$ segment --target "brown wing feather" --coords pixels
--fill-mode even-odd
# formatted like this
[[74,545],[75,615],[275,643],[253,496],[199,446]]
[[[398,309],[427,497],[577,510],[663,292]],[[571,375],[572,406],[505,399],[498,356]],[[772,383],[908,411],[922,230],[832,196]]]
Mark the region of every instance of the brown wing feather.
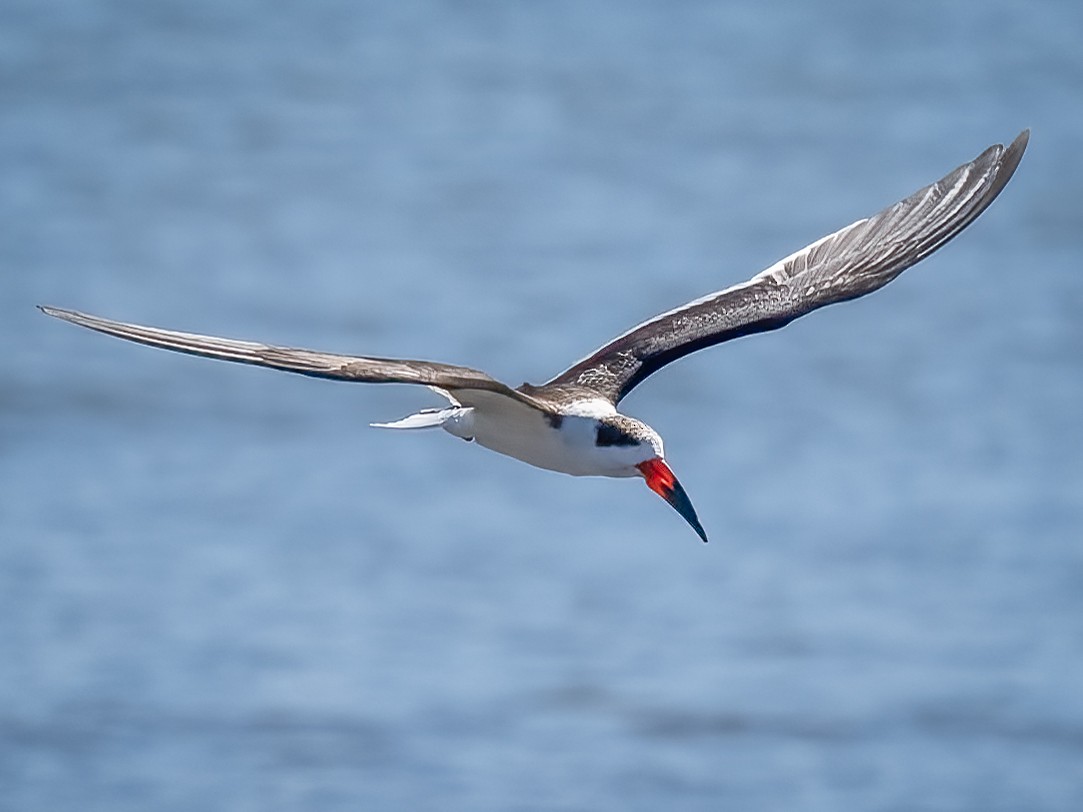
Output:
[[585,387],[616,403],[652,372],[684,355],[740,336],[776,329],[815,309],[868,294],[887,284],[904,270],[938,249],[973,221],[998,196],[1014,172],[1028,143],[1029,131],[1022,132],[1008,148],[996,144],[967,164],[870,218],[860,220],[787,257],[746,282],[712,294],[655,317],[610,342],[545,385],[556,388]]
[[112,336],[155,347],[208,358],[266,367],[322,378],[352,382],[421,384],[450,391],[485,390],[511,397],[535,408],[544,408],[537,400],[514,390],[481,371],[466,367],[424,361],[362,357],[277,346],[205,335],[166,330],[111,320],[69,310],[40,306],[45,314]]

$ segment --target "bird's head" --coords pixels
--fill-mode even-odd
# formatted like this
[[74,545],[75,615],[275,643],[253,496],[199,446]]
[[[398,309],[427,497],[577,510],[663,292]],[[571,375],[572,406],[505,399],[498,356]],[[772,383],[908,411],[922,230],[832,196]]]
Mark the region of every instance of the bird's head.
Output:
[[649,425],[624,415],[615,414],[601,418],[596,425],[595,446],[608,452],[613,459],[620,459],[623,472],[617,475],[641,475],[649,487],[675,509],[691,526],[705,543],[707,537],[688,496],[665,460],[661,437]]

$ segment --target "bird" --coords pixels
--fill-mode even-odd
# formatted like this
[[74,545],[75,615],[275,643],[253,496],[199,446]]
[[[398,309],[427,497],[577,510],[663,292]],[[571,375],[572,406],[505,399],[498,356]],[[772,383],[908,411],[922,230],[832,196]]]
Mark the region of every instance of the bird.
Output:
[[375,427],[400,430],[441,428],[452,435],[538,467],[576,476],[639,477],[682,516],[704,543],[708,538],[690,498],[667,462],[661,436],[645,422],[617,411],[622,399],[653,372],[693,352],[743,336],[775,330],[823,306],[858,298],[883,287],[911,266],[943,246],[977,218],[1003,190],[1019,164],[1030,138],[1026,129],[1007,147],[997,143],[936,181],[870,217],[859,220],[808,245],[748,279],[649,318],[615,338],[541,385],[523,384],[514,388],[477,369],[438,362],[347,355],[147,327],[39,304],[44,314],[122,339],[172,351],[347,382],[426,385],[448,401],[442,408],[427,408],[396,421],[370,424]]

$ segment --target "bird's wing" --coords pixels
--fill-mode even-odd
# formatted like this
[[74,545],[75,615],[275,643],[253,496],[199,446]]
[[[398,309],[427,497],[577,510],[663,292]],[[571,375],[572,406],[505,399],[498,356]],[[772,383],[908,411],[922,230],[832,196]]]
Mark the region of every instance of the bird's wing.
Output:
[[1029,130],[1022,132],[1008,148],[996,144],[936,182],[871,217],[855,222],[782,260],[745,282],[706,296],[659,315],[626,332],[542,386],[587,388],[616,403],[648,376],[665,365],[692,352],[740,336],[776,329],[817,308],[865,295],[887,284],[904,270],[940,248],[979,216],[1002,191],[1022,158],[1029,137]]
[[166,330],[111,320],[69,310],[39,306],[45,314],[109,335],[151,346],[209,358],[266,367],[322,378],[352,382],[420,384],[452,392],[483,390],[509,397],[545,412],[544,405],[528,395],[514,390],[483,372],[472,368],[425,361],[361,357],[284,347],[197,334]]

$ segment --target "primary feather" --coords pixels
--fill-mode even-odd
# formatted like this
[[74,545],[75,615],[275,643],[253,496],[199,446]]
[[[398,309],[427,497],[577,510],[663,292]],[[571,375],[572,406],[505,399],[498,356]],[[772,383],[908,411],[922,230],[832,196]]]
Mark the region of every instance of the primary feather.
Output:
[[906,269],[947,243],[987,208],[1011,178],[1025,150],[1030,131],[1023,131],[1010,146],[995,145],[941,179],[871,217],[856,222],[817,241],[777,263],[747,281],[706,296],[659,315],[626,332],[552,379],[544,386],[588,388],[616,404],[641,381],[661,367],[692,352],[744,335],[776,329],[820,307],[866,295],[885,285]]

